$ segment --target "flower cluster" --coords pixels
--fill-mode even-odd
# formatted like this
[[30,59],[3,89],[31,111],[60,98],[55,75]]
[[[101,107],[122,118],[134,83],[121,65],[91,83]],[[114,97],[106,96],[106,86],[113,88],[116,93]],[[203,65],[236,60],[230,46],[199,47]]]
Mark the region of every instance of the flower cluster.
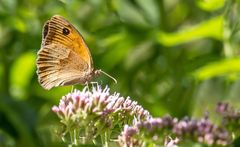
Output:
[[239,137],[240,133],[240,129],[236,129],[239,128],[240,124],[240,110],[238,109],[233,108],[235,107],[230,106],[230,104],[225,102],[220,102],[217,104],[216,111],[222,118],[222,125],[226,128],[232,133],[233,139]]
[[[168,116],[166,116],[162,118],[152,118],[145,121],[140,121],[142,122],[135,121],[133,126],[131,126],[125,125],[124,129],[118,139],[119,141],[120,146],[130,146],[139,147],[144,145],[145,143],[146,145],[146,140],[148,140],[152,143],[162,145],[164,140],[162,140],[166,134],[166,137],[170,132],[169,133],[169,129],[173,127],[174,124],[173,121],[172,117]],[[161,133],[161,137],[160,135]]]
[[[132,101],[129,97],[127,98],[121,97],[119,93],[110,94],[108,86],[103,89],[99,86],[93,87],[91,91],[87,86],[82,91],[76,90],[62,97],[58,106],[53,106],[52,109],[58,116],[63,126],[62,134],[64,141],[70,140],[69,145],[78,145],[84,143],[97,143],[101,138],[101,144],[108,146],[110,139],[114,139],[118,136],[118,142],[120,146],[134,146],[134,147],[162,145],[166,147],[175,147],[180,144],[189,143],[189,141],[196,142],[210,146],[226,146],[231,144],[234,140],[233,136],[239,136],[235,128],[239,127],[240,111],[233,108],[227,103],[218,103],[217,106],[216,111],[223,119],[223,123],[219,126],[210,121],[207,115],[199,119],[189,118],[191,117],[185,117],[179,120],[168,115],[161,118],[153,118],[148,111],[142,108],[142,106],[138,105],[136,101]],[[229,125],[233,129],[229,129]]]
[[111,132],[115,127],[121,129],[122,124],[128,124],[132,123],[133,119],[137,119],[139,121],[146,120],[151,118],[149,112],[143,109],[136,101],[132,101],[129,97],[127,98],[120,97],[119,93],[115,93],[111,95],[109,92],[109,88],[107,87],[103,89],[99,86],[92,88],[91,92],[88,87],[85,87],[83,91],[75,90],[67,95],[62,97],[58,106],[53,106],[52,110],[57,114],[61,121],[64,127],[64,137],[69,136],[72,144],[87,143],[92,142],[96,137],[100,136],[103,141],[109,141]]
[[[230,134],[223,128],[219,127],[215,125],[206,117],[199,120],[193,119],[186,117],[181,120],[176,119],[178,118],[173,118],[169,116],[166,116],[162,118],[153,118],[142,122],[138,122],[131,126],[125,126],[123,131],[119,137],[119,144],[122,146],[142,146],[145,144],[152,144],[163,145],[164,141],[166,146],[173,143],[175,144],[180,143],[187,139],[209,145],[223,145],[221,146],[228,145],[231,141]],[[171,136],[177,138],[174,140],[171,139],[170,141],[166,143],[166,139]]]
[[201,120],[191,119],[187,117],[175,123],[172,132],[181,138],[190,137],[190,135],[193,140],[209,145],[214,145],[212,144],[219,145],[227,145],[229,144],[231,139],[230,136],[230,135],[227,130],[221,127],[215,125],[205,116],[206,117],[199,119]]
[[235,109],[227,103],[221,102],[220,101],[217,105],[216,110],[216,112],[220,114],[223,118],[224,123],[233,122],[231,121],[239,122],[240,118],[240,110]]

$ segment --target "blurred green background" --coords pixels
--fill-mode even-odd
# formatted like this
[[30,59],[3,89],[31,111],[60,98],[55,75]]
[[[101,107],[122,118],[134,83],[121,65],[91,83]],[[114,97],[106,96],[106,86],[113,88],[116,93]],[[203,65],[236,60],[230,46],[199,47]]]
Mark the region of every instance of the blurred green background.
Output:
[[[51,112],[51,106],[58,104],[60,98],[71,90],[71,86],[55,88],[49,91],[44,90],[37,81],[36,68],[36,54],[40,47],[42,27],[45,21],[55,14],[60,14],[70,21],[83,35],[92,53],[95,68],[103,70],[119,80],[117,85],[112,80],[103,75],[94,80],[110,87],[112,93],[116,91],[125,97],[129,96],[140,104],[154,116],[162,116],[167,113],[179,118],[188,115],[196,117],[202,116],[205,111],[213,112],[215,105],[218,101],[227,101],[236,106],[240,104],[240,42],[239,21],[240,17],[239,0],[115,0],[54,0],[50,1],[44,0],[0,0],[0,131],[0,146],[65,146],[54,132],[54,126],[58,121],[57,116]],[[80,84],[77,89],[83,89]]]

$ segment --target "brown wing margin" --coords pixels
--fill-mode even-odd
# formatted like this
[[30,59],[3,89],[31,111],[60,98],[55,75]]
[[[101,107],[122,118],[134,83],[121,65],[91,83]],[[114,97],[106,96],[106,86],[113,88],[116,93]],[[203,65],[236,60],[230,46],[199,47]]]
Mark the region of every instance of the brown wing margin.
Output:
[[63,28],[68,28],[69,26],[69,25],[60,20],[51,18],[51,20],[48,20],[44,25],[42,35],[42,47],[46,46],[44,45],[56,44],[60,44],[67,47],[71,47],[73,43],[74,39],[68,36],[69,35],[64,35],[62,34]]

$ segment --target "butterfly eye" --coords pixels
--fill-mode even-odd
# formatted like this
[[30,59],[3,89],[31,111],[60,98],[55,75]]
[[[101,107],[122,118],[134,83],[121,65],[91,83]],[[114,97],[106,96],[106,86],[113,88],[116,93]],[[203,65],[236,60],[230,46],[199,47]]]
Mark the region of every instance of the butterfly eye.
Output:
[[69,29],[65,28],[63,28],[62,32],[64,35],[68,35],[70,33]]

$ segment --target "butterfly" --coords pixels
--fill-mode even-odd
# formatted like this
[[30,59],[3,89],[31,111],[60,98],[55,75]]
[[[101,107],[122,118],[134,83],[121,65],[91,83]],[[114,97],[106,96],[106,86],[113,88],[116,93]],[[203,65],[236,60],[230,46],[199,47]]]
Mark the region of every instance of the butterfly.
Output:
[[111,78],[116,82],[118,82],[114,78],[109,75],[101,70],[94,69],[93,64],[93,60],[90,52],[82,36],[72,24],[60,15],[54,15],[51,19],[47,20],[43,27],[42,34],[42,40],[41,47],[37,54],[37,62],[36,60],[37,68],[37,73],[39,82],[42,87],[48,90],[54,87],[69,85],[80,84],[85,84],[91,81],[95,77],[103,73]]

